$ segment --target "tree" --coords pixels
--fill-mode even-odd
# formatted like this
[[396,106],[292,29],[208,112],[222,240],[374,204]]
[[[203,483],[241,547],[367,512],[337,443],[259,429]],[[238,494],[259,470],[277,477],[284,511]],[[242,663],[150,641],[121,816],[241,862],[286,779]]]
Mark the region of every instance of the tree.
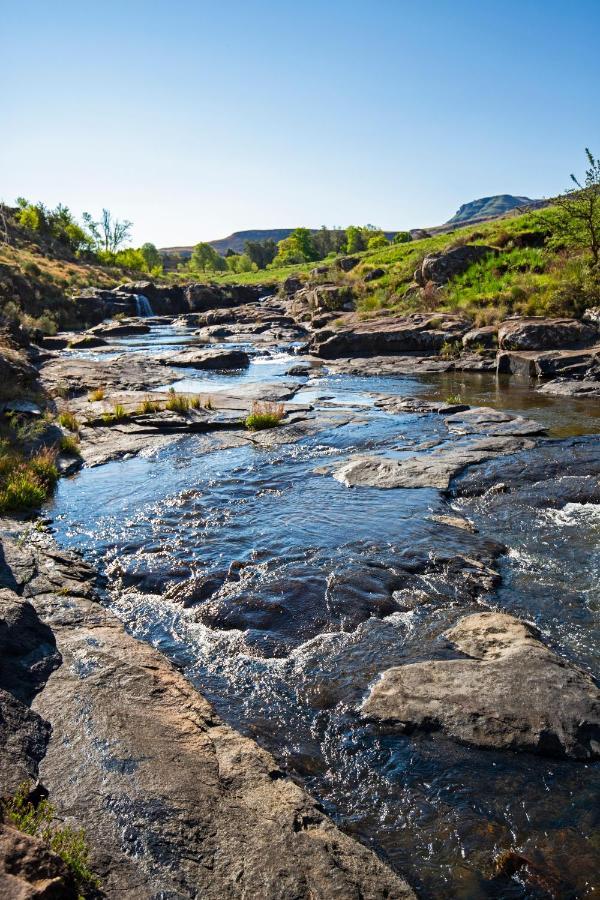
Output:
[[162,258],[156,247],[153,243],[147,242],[141,246],[140,251],[145,261],[146,266],[149,272],[150,271],[157,268],[162,269]]
[[247,254],[233,254],[225,259],[228,270],[236,274],[247,272],[258,271],[258,266],[250,258]]
[[261,241],[246,241],[244,245],[245,253],[256,266],[260,269],[266,268],[273,260],[277,253],[277,244],[271,239],[265,239]]
[[214,248],[209,243],[200,242],[193,247],[190,262],[190,269],[198,271],[223,271],[227,268],[227,264],[224,258],[220,256]]
[[369,250],[373,250],[380,249],[384,247],[388,246],[389,243],[383,232],[379,233],[376,233],[368,239],[367,247]]
[[124,243],[129,240],[131,230],[133,223],[128,220],[121,221],[113,217],[109,210],[103,208],[100,222],[94,221],[91,215],[87,212],[83,213],[83,219],[86,226],[90,232],[97,247],[101,248],[107,253],[116,253],[120,246]]
[[363,231],[360,227],[350,225],[346,230],[346,252],[351,254],[364,250],[366,246]]
[[600,159],[595,159],[587,147],[585,151],[589,165],[585,172],[585,178],[583,184],[571,173],[571,179],[575,186],[556,198],[556,203],[562,211],[562,220],[560,224],[572,243],[583,247],[591,253],[594,270],[600,267]]
[[277,255],[273,261],[273,265],[277,266],[281,266],[313,261],[318,258],[317,252],[313,243],[311,231],[306,228],[296,228],[288,237],[278,243],[278,251]]
[[410,242],[412,239],[410,232],[406,231],[399,231],[394,235],[393,242],[395,244]]

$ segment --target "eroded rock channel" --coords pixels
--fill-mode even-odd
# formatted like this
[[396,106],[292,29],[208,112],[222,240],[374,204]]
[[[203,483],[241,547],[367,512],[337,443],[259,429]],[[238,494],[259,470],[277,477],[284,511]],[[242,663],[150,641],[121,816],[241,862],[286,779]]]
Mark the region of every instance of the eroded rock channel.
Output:
[[[284,320],[275,332],[202,333],[211,348],[193,349],[196,322],[150,323],[150,332],[110,337],[106,346],[60,350],[41,370],[48,384],[75,384],[70,408],[90,421],[81,430],[84,469],[62,481],[48,513],[54,535],[30,535],[26,553],[17,532],[5,539],[4,554],[15,581],[4,586],[23,598],[56,639],[36,668],[47,685],[20,716],[42,780],[63,812],[85,822],[96,842],[96,861],[110,896],[409,897],[405,876],[419,897],[586,897],[598,880],[594,802],[599,788],[600,708],[596,684],[600,558],[600,446],[596,413],[583,414],[571,398],[503,385],[490,373],[395,374],[392,365],[335,364],[297,355],[303,337]],[[253,434],[240,425],[256,399],[284,403],[285,415],[278,428]],[[85,559],[60,596],[48,581],[48,569],[68,565],[51,541]],[[196,408],[166,410],[170,389],[202,399]],[[91,596],[89,564],[104,576],[100,603]],[[144,753],[153,744],[164,774],[159,785]],[[510,872],[493,862],[506,852],[526,861]],[[193,860],[182,848],[191,829],[203,850]],[[110,400],[89,401],[89,391],[101,384],[111,386]],[[105,706],[106,689],[119,692],[119,707]],[[124,409],[123,422],[108,421],[115,401]],[[155,894],[143,893],[150,878],[159,885]],[[49,720],[60,742],[43,729]],[[264,868],[265,853],[278,861]]]

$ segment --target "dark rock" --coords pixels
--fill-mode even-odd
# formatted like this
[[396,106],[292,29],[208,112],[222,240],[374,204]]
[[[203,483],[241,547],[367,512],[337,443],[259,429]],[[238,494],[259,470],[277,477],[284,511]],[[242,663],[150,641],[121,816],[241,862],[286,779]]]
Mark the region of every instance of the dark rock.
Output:
[[505,321],[499,325],[498,336],[499,345],[502,350],[540,350],[586,346],[599,338],[596,329],[590,325],[575,319],[561,318],[518,318]]
[[468,349],[476,348],[480,347],[486,349],[496,349],[498,342],[497,334],[498,330],[496,326],[487,326],[473,329],[472,329],[465,334],[462,339],[463,346]]
[[600,693],[589,675],[555,654],[543,644],[536,629],[510,615],[488,612],[465,617],[445,635],[451,644],[468,658],[420,662],[388,669],[372,689],[361,710],[368,717],[395,723],[404,730],[442,730],[461,741],[495,749],[526,750],[549,756],[590,759],[600,756]]
[[336,260],[336,266],[344,272],[351,271],[360,262],[360,258],[351,256],[347,256]]
[[462,273],[475,263],[480,261],[490,254],[498,253],[494,248],[482,245],[465,245],[443,252],[427,255],[415,272],[414,277],[418,285],[423,286],[429,282],[439,285],[445,284],[453,277]]
[[23,781],[37,779],[39,765],[45,754],[51,731],[50,724],[10,692],[0,688],[0,795],[12,795]]
[[600,358],[600,347],[596,346],[586,350],[521,351],[500,351],[497,356],[497,370],[499,374],[507,374],[518,375],[533,378],[554,378],[558,376],[581,378],[585,377],[588,371],[596,366]]
[[199,369],[235,369],[246,368],[250,362],[249,356],[244,351],[215,349],[213,350],[186,350],[161,358],[161,362],[165,365],[179,367],[187,367]]
[[585,399],[587,398],[600,399],[600,380],[588,380],[584,379],[580,381],[566,378],[558,378],[548,382],[538,389],[539,393],[572,397],[576,399]]
[[385,269],[381,268],[375,268],[365,274],[364,279],[363,277],[364,282],[370,282],[378,279],[382,277],[386,274]]
[[0,588],[0,688],[9,691],[24,703],[30,703],[37,692],[43,687],[52,671],[60,664],[60,656],[57,651],[53,634],[50,628],[41,622],[33,606],[9,590]]
[[348,357],[404,353],[409,352],[434,353],[439,351],[446,342],[461,341],[463,335],[469,330],[469,322],[457,316],[415,314],[410,316],[396,317],[388,317],[365,322],[357,321],[335,331],[324,330],[314,334],[310,343],[311,354],[325,358]]
[[91,349],[108,345],[108,341],[98,335],[86,334],[75,337],[68,342],[68,347],[71,349]]

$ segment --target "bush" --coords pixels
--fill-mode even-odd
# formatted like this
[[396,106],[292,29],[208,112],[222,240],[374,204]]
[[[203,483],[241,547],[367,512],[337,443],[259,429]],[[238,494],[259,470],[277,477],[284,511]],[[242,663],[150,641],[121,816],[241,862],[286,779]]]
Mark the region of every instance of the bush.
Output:
[[245,426],[250,430],[255,431],[269,429],[278,426],[285,414],[283,404],[279,403],[259,402],[254,401],[251,412],[245,420]]
[[2,801],[2,812],[5,819],[22,832],[40,839],[55,853],[62,859],[72,874],[81,897],[93,895],[100,886],[100,882],[89,867],[89,851],[83,830],[77,830],[67,826],[54,823],[55,809],[47,799],[42,799],[36,806],[29,800],[30,785],[25,781],[19,787],[14,797]]
[[90,392],[88,396],[88,402],[95,402],[103,400],[105,397],[105,388],[99,387]]
[[440,350],[440,356],[444,359],[450,360],[460,357],[462,348],[461,342],[457,340],[445,341]]

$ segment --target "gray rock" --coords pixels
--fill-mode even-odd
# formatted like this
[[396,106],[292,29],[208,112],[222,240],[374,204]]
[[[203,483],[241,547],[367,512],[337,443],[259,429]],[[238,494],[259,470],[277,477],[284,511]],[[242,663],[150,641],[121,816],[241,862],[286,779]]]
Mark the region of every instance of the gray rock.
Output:
[[383,489],[432,487],[442,490],[448,489],[453,478],[469,466],[489,460],[498,455],[514,453],[533,446],[532,442],[512,437],[492,437],[469,444],[417,455],[401,459],[372,456],[356,456],[339,466],[333,477],[348,487],[366,486]]
[[187,350],[161,357],[160,361],[165,365],[179,367],[187,367],[199,369],[237,369],[247,367],[251,361],[247,353],[237,350],[222,350],[218,349],[206,350]]
[[541,393],[555,395],[567,396],[584,399],[589,398],[600,399],[600,380],[591,380],[584,379],[580,381],[562,378],[558,378],[548,382],[537,390]]
[[451,644],[468,658],[420,662],[388,669],[360,708],[364,716],[395,723],[404,730],[442,730],[454,738],[483,747],[512,750],[527,750],[546,755],[579,759],[600,757],[600,693],[590,676],[558,656],[543,644],[536,629],[512,616],[495,612],[486,612],[465,617],[445,635]]
[[470,323],[458,316],[450,315],[415,314],[410,316],[387,317],[375,320],[348,322],[347,326],[334,331],[326,329],[313,335],[310,345],[310,352],[322,358],[351,357],[374,355],[410,353],[437,353],[446,342],[460,341],[462,337],[469,329]]
[[423,286],[429,282],[439,285],[445,284],[453,277],[462,273],[475,263],[480,261],[489,255],[498,253],[496,249],[488,246],[480,245],[465,245],[443,252],[436,253],[426,256],[421,264],[414,273],[415,280],[419,286]]
[[480,347],[486,349],[496,349],[498,341],[497,336],[498,330],[496,326],[484,326],[486,327],[475,328],[469,331],[463,336],[462,341],[463,345],[466,349],[470,349]]
[[378,279],[382,277],[386,274],[385,269],[381,268],[375,268],[366,273],[363,279],[365,283],[366,282],[370,282]]
[[575,319],[561,318],[514,318],[501,323],[498,329],[498,339],[500,348],[504,350],[540,350],[577,347],[589,345],[598,339],[598,334],[596,329],[590,325]]

